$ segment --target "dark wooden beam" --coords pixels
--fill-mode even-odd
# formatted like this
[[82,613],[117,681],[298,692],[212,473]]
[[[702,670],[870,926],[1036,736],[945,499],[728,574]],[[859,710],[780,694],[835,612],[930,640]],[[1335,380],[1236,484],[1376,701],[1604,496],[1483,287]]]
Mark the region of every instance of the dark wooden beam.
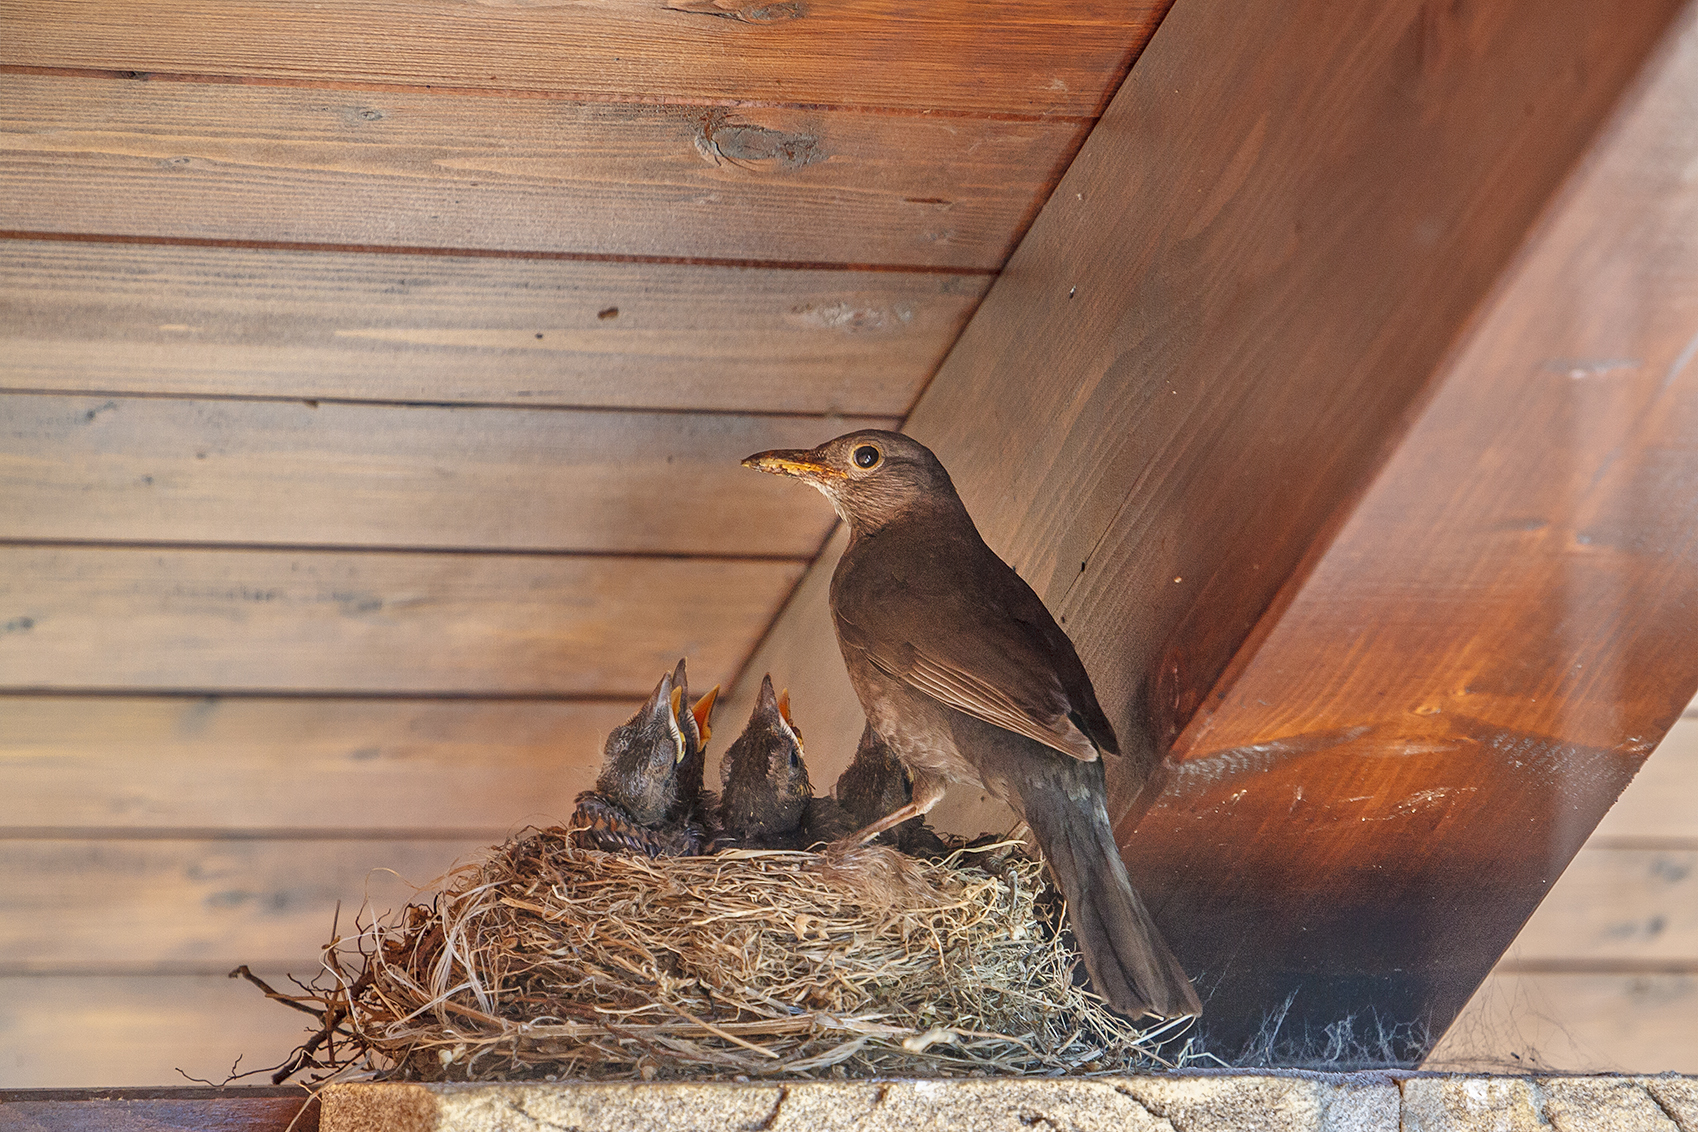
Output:
[[[1407,1063],[1426,1047],[1417,1027],[1441,1028],[1462,999],[1403,994],[1388,963],[1473,971],[1476,983],[1534,900],[1525,886],[1499,892],[1520,901],[1496,926],[1456,924],[1454,940],[1424,934],[1425,951],[1369,945],[1440,906],[1457,873],[1423,889],[1415,880],[1377,904],[1381,826],[1358,821],[1327,854],[1310,845],[1316,825],[1292,808],[1292,783],[1255,823],[1232,818],[1231,798],[1292,751],[1221,745],[1219,764],[1241,780],[1222,795],[1180,781],[1133,833],[1138,815],[1161,793],[1163,756],[1234,660],[1250,657],[1410,425],[1454,345],[1679,8],[1675,0],[1641,0],[1604,10],[1577,0],[1441,5],[1412,1],[1224,4],[1190,0],[1175,5],[906,425],[939,452],[986,536],[1042,594],[1076,641],[1129,756],[1110,766],[1111,801],[1136,880],[1152,893],[1164,928],[1208,995],[1203,1039],[1222,1056],[1269,1054],[1255,1045],[1264,1018],[1285,1009],[1286,983],[1244,976],[1245,970],[1337,971],[1326,996],[1299,997],[1286,1012],[1295,1032],[1353,1017],[1373,1035],[1375,1018],[1412,1039],[1362,1058]],[[750,667],[752,676],[791,657],[809,674],[825,669],[831,635],[818,594],[823,559]],[[1356,920],[1358,960],[1309,947],[1307,929],[1325,909],[1314,899],[1285,911],[1308,871],[1369,861],[1347,877]],[[1356,661],[1346,645],[1286,660],[1312,675],[1313,684],[1260,686],[1258,697],[1301,713]],[[820,714],[842,735],[809,734],[825,781],[854,738],[835,674]],[[1625,778],[1613,770],[1587,780],[1573,845]],[[1413,570],[1466,562],[1469,551],[1429,540],[1397,551]],[[1412,773],[1383,788],[1387,810],[1453,784]],[[1308,805],[1345,804],[1355,782],[1304,778]],[[1467,793],[1446,838],[1474,840],[1467,821],[1494,815]],[[1490,650],[1467,620],[1444,623],[1446,648]],[[1485,448],[1429,450],[1424,466],[1459,467]],[[1354,611],[1370,623],[1394,616],[1396,591],[1378,591],[1388,604]],[[1286,862],[1264,895],[1251,863]],[[1538,449],[1575,443],[1562,429],[1526,437]],[[1633,723],[1645,735],[1674,717],[1660,708]],[[1529,621],[1550,595],[1533,587],[1521,595]],[[1485,408],[1503,425],[1514,402]],[[1313,748],[1340,740],[1302,732]],[[1506,664],[1545,662],[1504,651]]]
[[1341,1043],[1346,1057],[1417,1061],[1461,1007],[1698,687],[1698,577],[1691,568],[1698,541],[1698,194],[1688,174],[1698,156],[1698,32],[1689,12],[1442,372],[1439,388],[1331,545],[1258,630],[1175,747],[1172,783],[1130,835],[1134,870],[1212,1003],[1208,1033],[1231,1039],[1222,1052],[1302,1061]]

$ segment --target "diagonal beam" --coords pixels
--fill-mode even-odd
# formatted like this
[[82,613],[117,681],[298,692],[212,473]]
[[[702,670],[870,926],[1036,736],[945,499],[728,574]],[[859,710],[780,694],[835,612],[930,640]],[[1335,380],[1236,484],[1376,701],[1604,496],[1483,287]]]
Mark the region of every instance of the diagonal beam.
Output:
[[[1111,792],[1130,866],[1208,998],[1206,1039],[1223,1054],[1243,1053],[1265,1015],[1284,1004],[1285,984],[1244,977],[1249,955],[1267,970],[1320,970],[1337,955],[1311,961],[1302,921],[1255,897],[1255,875],[1236,872],[1239,851],[1288,856],[1291,887],[1303,877],[1308,825],[1268,806],[1259,824],[1198,802],[1184,762],[1164,776],[1162,757],[1251,638],[1265,649],[1309,571],[1404,434],[1462,332],[1679,7],[1675,0],[1637,0],[1605,9],[1579,0],[1503,0],[1475,5],[1324,0],[1237,4],[1179,0],[908,421],[908,430],[938,450],[989,541],[1033,583],[1073,636],[1130,756],[1111,767]],[[815,699],[829,729],[810,731],[810,754],[828,783],[860,728],[836,658],[822,596],[831,554],[822,557],[750,666],[798,686],[798,711]],[[1315,1027],[1386,1005],[1388,1021],[1443,1026],[1446,999],[1391,995],[1389,982],[1342,970]],[[1194,730],[1180,752],[1203,761],[1243,746],[1204,747]],[[1402,550],[1436,565],[1456,556],[1441,545]],[[1310,667],[1352,663],[1349,650],[1302,659]],[[1455,942],[1483,954],[1496,928]],[[1425,1048],[1414,1041],[1381,1058],[1409,1061]],[[1284,688],[1269,703],[1302,706],[1304,693]],[[1445,785],[1396,783],[1408,796]],[[1445,448],[1426,462],[1445,467],[1458,458]],[[1267,762],[1233,773],[1258,782]],[[1418,958],[1427,968],[1451,961],[1431,951]],[[1598,779],[1611,798],[1620,774]],[[1351,875],[1371,889],[1373,870]]]
[[1698,507],[1698,239],[1698,190],[1688,174],[1698,160],[1698,25],[1689,12],[1445,368],[1431,401],[1314,568],[1261,628],[1174,748],[1172,782],[1132,835],[1138,872],[1186,955],[1223,1003],[1214,1031],[1249,1039],[1253,1011],[1292,1005],[1283,1029],[1260,1032],[1261,1052],[1289,1058],[1323,1050],[1353,1013],[1358,1047],[1373,1049],[1384,1023],[1394,1039],[1380,1054],[1413,1061],[1453,1018],[1698,686]]

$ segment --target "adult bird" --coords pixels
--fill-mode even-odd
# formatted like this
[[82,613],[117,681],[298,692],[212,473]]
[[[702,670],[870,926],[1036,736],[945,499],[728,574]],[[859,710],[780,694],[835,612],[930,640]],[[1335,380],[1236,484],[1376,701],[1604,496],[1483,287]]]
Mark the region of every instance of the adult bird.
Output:
[[799,478],[822,492],[849,527],[851,537],[832,579],[829,604],[846,667],[871,727],[911,771],[912,801],[861,832],[867,838],[933,808],[950,781],[976,782],[1009,804],[1028,824],[1067,902],[1070,922],[1094,987],[1114,1008],[1129,1016],[1179,1017],[1201,1013],[1198,996],[1130,883],[1108,822],[1102,752],[1118,754],[1117,739],[1072,644],[1032,589],[985,544],[942,465],[926,446],[893,431],[863,430],[835,438],[813,449],[764,451],[742,461],[748,467]]

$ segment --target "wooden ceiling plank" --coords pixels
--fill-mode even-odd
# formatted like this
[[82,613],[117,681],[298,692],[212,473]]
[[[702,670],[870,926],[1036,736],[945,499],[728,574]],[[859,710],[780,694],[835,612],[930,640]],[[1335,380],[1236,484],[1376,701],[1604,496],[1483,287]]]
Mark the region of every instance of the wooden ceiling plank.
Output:
[[[252,984],[218,975],[147,976],[143,975],[0,976],[0,1041],[9,1052],[7,1084],[14,1087],[56,1088],[172,1085],[184,1083],[184,1072],[202,1080],[222,1081],[240,1054],[242,1071],[280,1064],[292,1049],[307,1039],[312,1018],[264,1000]],[[7,1114],[19,1113],[22,1132],[67,1132],[63,1112],[51,1100],[32,1110],[27,1101],[4,1097]],[[240,1115],[253,1123],[212,1127],[247,1132],[314,1132],[318,1105],[312,1105],[292,1129],[287,1116],[268,1126],[250,1109]],[[131,1102],[143,1117],[135,1132],[164,1132],[173,1126],[157,1118],[173,1113],[140,1099]],[[69,1126],[76,1131],[129,1132],[116,1113],[94,1109],[88,1122]],[[287,970],[255,970],[267,982],[285,981]]]
[[7,311],[0,388],[589,407],[901,416],[937,367],[991,280],[978,275],[800,270],[442,256],[411,256],[41,240],[0,240],[0,305]]
[[[1179,5],[1172,10],[909,419],[907,429],[938,451],[988,540],[1036,587],[1073,636],[1128,758],[1110,763],[1111,808],[1136,813],[1146,777],[1279,595],[1369,484],[1459,335],[1678,11],[1676,0],[1598,7],[1576,0],[1468,6],[1315,3]],[[1337,743],[1338,735],[1304,733],[1292,748],[1236,746],[1215,777],[1177,785],[1136,831],[1120,826],[1129,867],[1206,998],[1202,1037],[1222,1057],[1296,1056],[1334,1036],[1368,1062],[1416,1060],[1486,971],[1508,937],[1437,916],[1467,879],[1435,867],[1433,886],[1383,883],[1443,854],[1412,851],[1402,867],[1345,847],[1386,827],[1357,820],[1369,812],[1428,830],[1438,845],[1468,846],[1491,792],[1453,794],[1433,758],[1308,760],[1300,816],[1292,817],[1294,785],[1265,769]],[[1360,651],[1347,641],[1286,659],[1303,680],[1259,682],[1253,696],[1299,713],[1327,699],[1326,678],[1345,680]],[[818,655],[832,646],[823,608],[791,605],[747,671],[761,673],[768,658]],[[1592,799],[1614,797],[1633,758],[1599,751],[1575,787]],[[1486,891],[1517,924],[1535,899],[1511,884]],[[1425,539],[1397,551],[1412,567],[1443,565],[1442,548]],[[854,747],[855,731],[809,736],[828,761]],[[1430,927],[1393,953],[1379,944],[1425,915]],[[1265,801],[1234,818],[1233,792],[1255,782]],[[1268,1043],[1263,1021],[1284,1016],[1295,1050]],[[1494,404],[1480,419],[1495,427],[1522,420],[1515,404]],[[1451,641],[1481,640],[1481,622],[1446,621]],[[1448,981],[1462,994],[1410,1000],[1411,987]],[[996,816],[968,807],[962,820],[995,829]],[[1455,466],[1467,459],[1438,450],[1430,459]],[[1502,845],[1479,846],[1481,869]],[[1574,819],[1582,838],[1597,813]],[[1300,969],[1302,995],[1285,1000]]]
[[[1179,949],[1223,1003],[1270,1005],[1295,995],[1287,1033],[1295,1050],[1371,1002],[1399,1058],[1416,1059],[1455,1017],[1641,763],[1698,689],[1698,588],[1690,566],[1698,547],[1698,368],[1691,365],[1698,307],[1698,195],[1688,174],[1698,150],[1698,10],[1688,10],[1443,371],[1436,392],[1328,549],[1176,743],[1174,783],[1136,826],[1134,865]],[[1218,1013],[1248,1030],[1255,1021],[1231,1005]]]
[[836,264],[997,269],[1080,143],[1088,122],[899,116],[819,109],[723,108],[575,102],[392,91],[352,91],[0,74],[5,140],[0,159],[0,228],[18,231],[377,246],[393,245]]
[[[26,831],[79,830],[101,836],[176,830],[366,830],[392,836],[414,830],[502,831],[525,823],[550,824],[569,816],[576,794],[593,786],[606,733],[630,718],[639,701],[580,702],[48,696],[9,696],[0,701],[0,764],[9,788],[0,795],[0,838]],[[699,692],[729,674],[709,671],[703,656],[691,657]],[[713,766],[736,727],[709,753]]]
[[[184,970],[227,971],[244,962],[256,969],[286,968],[308,978],[319,969],[319,950],[330,937],[339,902],[343,924],[398,910],[461,859],[488,845],[486,840],[106,840],[0,839],[0,862],[18,870],[0,895],[0,947],[4,974],[180,973]],[[255,1009],[268,1005],[256,995]]]
[[144,4],[96,0],[47,7],[26,3],[0,4],[0,22],[7,28],[0,63],[15,65],[283,78],[310,81],[565,92],[598,98],[686,102],[817,104],[1035,115],[1095,116],[1161,18],[1168,1],[1012,0],[989,7],[962,0],[898,9],[877,0],[733,5],[676,0],[650,5],[331,3],[313,6],[239,0],[153,0]]
[[730,679],[802,569],[801,563],[649,558],[194,550],[0,546],[0,689],[245,691],[642,697],[683,656],[702,687]]
[[816,419],[765,416],[518,409],[0,394],[0,539],[177,542],[353,547],[442,548],[811,557],[830,528],[831,516],[796,507],[793,494],[738,467],[749,451],[796,445],[820,430]]

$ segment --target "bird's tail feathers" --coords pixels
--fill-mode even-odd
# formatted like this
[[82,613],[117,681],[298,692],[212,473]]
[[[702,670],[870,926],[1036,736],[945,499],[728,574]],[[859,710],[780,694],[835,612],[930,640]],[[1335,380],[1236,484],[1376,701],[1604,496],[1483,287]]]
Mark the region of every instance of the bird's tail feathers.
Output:
[[1134,1018],[1147,1014],[1166,1019],[1199,1015],[1202,1007],[1193,987],[1128,878],[1104,813],[1035,814],[1028,798],[1027,818],[1066,900],[1070,925],[1095,990],[1119,1012]]

